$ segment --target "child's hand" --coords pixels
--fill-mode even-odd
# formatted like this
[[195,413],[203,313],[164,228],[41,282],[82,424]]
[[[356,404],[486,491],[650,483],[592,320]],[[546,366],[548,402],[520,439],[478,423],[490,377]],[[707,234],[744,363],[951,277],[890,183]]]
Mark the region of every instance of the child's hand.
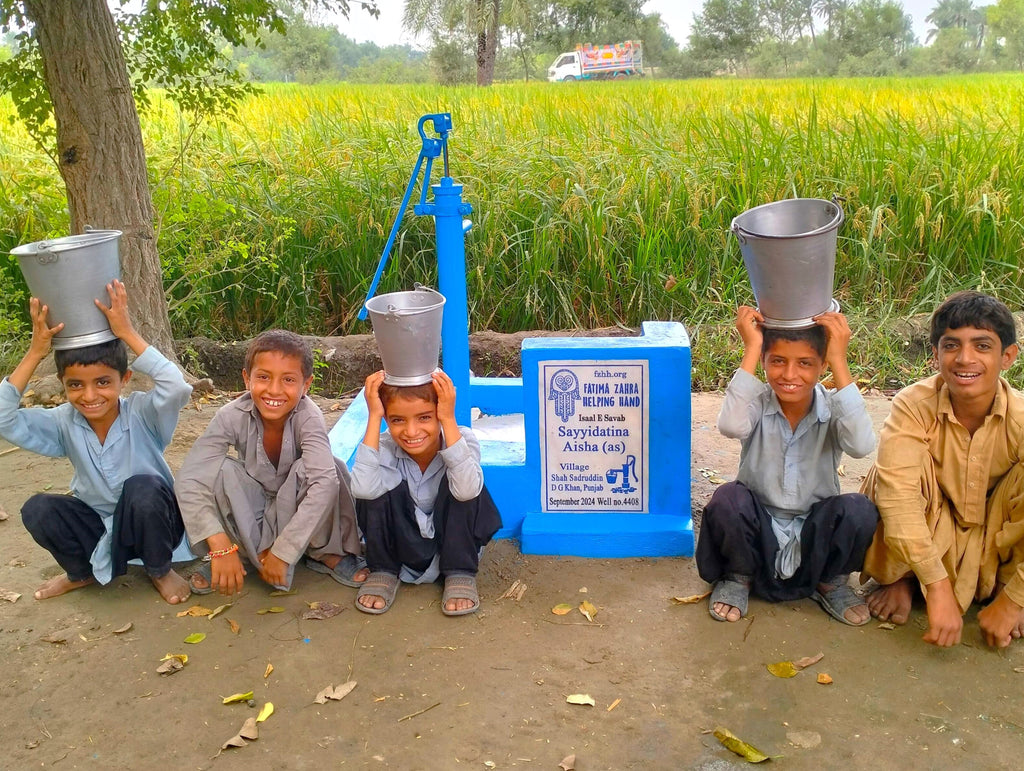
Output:
[[364,395],[367,405],[370,419],[378,422],[385,417],[384,407],[379,394],[379,390],[384,381],[385,374],[383,369],[373,373],[366,378],[364,385]]
[[106,317],[113,333],[123,340],[136,334],[131,322],[128,311],[127,292],[122,282],[116,279],[107,285],[106,289],[112,305],[108,308],[98,299],[94,300],[95,304]]
[[49,327],[47,321],[48,306],[42,304],[38,298],[32,297],[30,301],[30,314],[33,329],[30,347],[33,353],[42,358],[49,352],[52,342],[52,338],[66,326],[62,322],[53,327]]
[[757,309],[749,306],[741,305],[738,309],[735,325],[739,333],[745,349],[754,351],[760,356],[763,336],[761,325],[765,319]]
[[836,387],[843,388],[852,381],[852,376],[849,371],[848,358],[848,348],[852,333],[846,318],[842,313],[829,311],[812,319],[824,329],[827,341],[826,362],[831,370]]
[[442,371],[438,370],[432,374],[434,388],[438,396],[437,413],[438,420],[443,425],[448,421],[455,423],[455,411],[456,389],[450,377]]
[[211,572],[211,584],[212,588],[224,595],[231,596],[241,591],[244,583],[245,570],[238,552],[234,552],[220,557],[216,557],[210,560]]
[[272,586],[283,587],[287,585],[287,575],[289,564],[285,562],[272,553],[270,548],[259,554],[260,562],[260,574],[264,581]]

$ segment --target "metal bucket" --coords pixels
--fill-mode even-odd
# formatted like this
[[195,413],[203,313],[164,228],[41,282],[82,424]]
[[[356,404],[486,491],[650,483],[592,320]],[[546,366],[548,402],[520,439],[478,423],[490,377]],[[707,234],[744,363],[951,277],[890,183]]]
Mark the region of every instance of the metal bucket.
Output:
[[52,339],[53,349],[73,349],[116,339],[105,316],[95,305],[94,298],[109,306],[106,285],[120,276],[119,240],[123,232],[116,230],[94,230],[87,228],[87,233],[21,245],[10,252],[18,258],[19,265],[32,295],[48,306],[47,321],[51,327],[63,322],[66,327]]
[[385,374],[385,383],[398,386],[413,386],[431,382],[433,373],[437,370],[440,349],[444,296],[430,288],[417,285],[414,290],[397,292],[376,296],[367,301],[365,306],[370,316]]
[[737,237],[759,310],[765,318],[765,326],[779,328],[800,328],[814,325],[813,317],[829,310],[838,310],[838,304],[832,298],[838,230],[844,219],[843,209],[833,201],[807,198],[782,200],[752,208],[734,218],[730,227]]

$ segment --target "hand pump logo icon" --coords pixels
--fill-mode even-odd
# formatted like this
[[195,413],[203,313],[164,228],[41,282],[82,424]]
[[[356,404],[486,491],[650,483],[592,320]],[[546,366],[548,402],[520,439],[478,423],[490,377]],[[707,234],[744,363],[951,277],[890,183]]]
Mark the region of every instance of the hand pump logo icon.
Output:
[[555,414],[560,417],[564,424],[575,414],[575,402],[580,398],[579,381],[575,373],[567,369],[560,369],[553,374],[550,381],[548,399],[555,402]]

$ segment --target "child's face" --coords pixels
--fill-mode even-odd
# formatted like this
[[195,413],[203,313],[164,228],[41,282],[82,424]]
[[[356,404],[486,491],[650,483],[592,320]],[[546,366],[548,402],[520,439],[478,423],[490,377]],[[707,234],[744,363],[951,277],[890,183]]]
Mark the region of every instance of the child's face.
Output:
[[402,449],[418,462],[429,462],[440,449],[441,428],[437,416],[436,404],[426,399],[411,399],[398,397],[391,400],[385,407],[385,417],[391,436]]
[[1012,345],[1003,350],[1000,339],[994,331],[967,326],[955,329],[947,329],[939,339],[937,347],[932,350],[940,376],[950,391],[951,399],[955,401],[961,399],[990,398],[994,396],[1001,372],[1011,366],[1017,355],[1018,346]]
[[105,430],[113,423],[119,412],[119,401],[121,390],[131,377],[131,371],[126,372],[123,377],[117,369],[98,363],[86,365],[76,364],[67,366],[61,379],[69,403],[84,416],[93,428]]
[[256,355],[253,361],[251,372],[243,369],[243,379],[263,420],[270,423],[283,421],[292,412],[312,384],[312,375],[308,378],[303,378],[302,363],[298,357],[284,354],[276,351],[266,351]]
[[810,344],[806,341],[777,340],[763,356],[762,365],[768,383],[775,393],[780,403],[784,405],[801,406],[808,410],[813,399],[813,390],[824,370],[825,362]]

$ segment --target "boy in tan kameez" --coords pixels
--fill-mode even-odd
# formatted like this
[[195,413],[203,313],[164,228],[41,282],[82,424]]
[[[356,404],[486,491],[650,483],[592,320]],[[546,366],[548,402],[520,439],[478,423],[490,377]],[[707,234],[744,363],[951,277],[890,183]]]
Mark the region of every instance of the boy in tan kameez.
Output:
[[986,644],[1002,648],[1024,633],[1024,398],[1000,376],[1018,356],[1014,320],[1008,308],[996,299],[978,292],[959,292],[949,297],[932,315],[930,340],[938,374],[907,387],[897,394],[882,430],[877,461],[861,489],[877,504],[882,519],[865,559],[862,581],[872,577],[882,585],[867,598],[873,616],[900,624],[907,622],[916,582],[926,597],[928,628],[923,640],[945,648],[960,643],[964,614],[974,600],[988,603],[977,615]]

